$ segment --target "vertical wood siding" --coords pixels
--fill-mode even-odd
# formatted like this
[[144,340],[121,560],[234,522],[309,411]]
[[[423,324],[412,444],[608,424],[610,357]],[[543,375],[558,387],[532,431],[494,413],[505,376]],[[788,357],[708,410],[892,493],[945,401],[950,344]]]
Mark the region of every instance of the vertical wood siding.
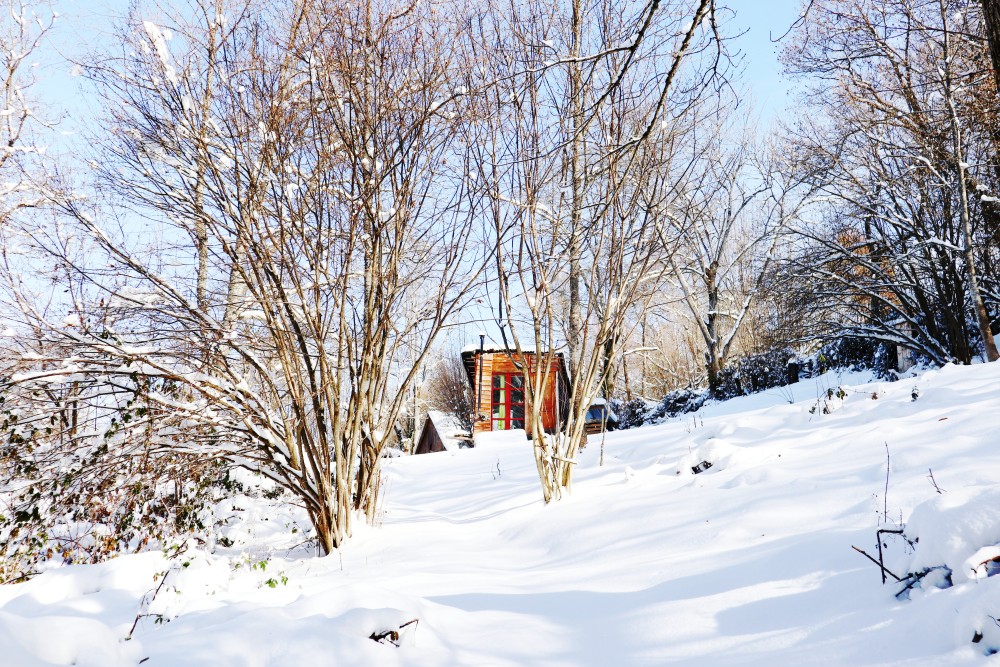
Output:
[[[474,426],[474,433],[487,432],[492,430],[491,412],[492,408],[491,400],[492,380],[494,373],[518,373],[519,369],[512,358],[503,353],[487,353],[477,356],[475,371],[474,403],[478,401],[478,409]],[[556,386],[560,376],[560,359],[556,358],[552,360],[548,378],[542,394],[542,408],[541,412],[543,428],[553,432],[557,426],[557,415]],[[536,364],[534,355],[527,355],[529,372],[534,372]],[[530,429],[530,405],[526,405],[526,427]],[[482,370],[482,387],[478,386],[480,378],[480,366]]]

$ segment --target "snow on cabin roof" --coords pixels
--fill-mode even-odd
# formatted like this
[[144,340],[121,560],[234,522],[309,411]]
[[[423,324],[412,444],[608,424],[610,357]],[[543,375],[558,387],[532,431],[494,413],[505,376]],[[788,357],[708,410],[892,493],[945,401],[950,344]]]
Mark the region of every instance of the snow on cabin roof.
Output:
[[468,435],[468,431],[454,415],[440,411],[434,410],[429,410],[427,415],[434,424],[440,436]]
[[[509,349],[513,351],[517,349],[512,342],[509,348],[501,343],[497,343],[490,341],[486,341],[481,349],[485,352],[504,352]],[[463,347],[460,353],[465,354],[479,352],[481,348],[479,344],[473,343]],[[528,346],[522,345],[522,350],[526,352],[535,352],[534,346]]]
[[453,415],[439,411],[432,410],[427,412],[427,417],[432,423],[440,438],[445,449],[450,451],[460,449],[460,438],[468,438],[470,435],[468,429],[464,428],[457,418]]
[[[509,346],[499,343],[491,341],[485,341],[482,350],[487,353],[506,352],[516,352],[517,349],[512,339]],[[480,351],[480,346],[477,342],[463,347],[461,351],[462,356]],[[521,350],[526,353],[532,354],[536,353],[536,348],[534,345],[522,344]],[[558,347],[554,354],[562,354]]]
[[[475,389],[476,385],[475,371],[477,354],[480,350],[479,345],[467,345],[462,350],[460,355],[464,364],[470,385]],[[516,348],[508,348],[503,345],[492,342],[485,342],[482,349],[484,353],[503,353],[513,355],[517,354]],[[563,382],[568,386],[568,378],[565,366],[565,357],[563,351],[555,351],[551,353],[554,359],[558,361]],[[537,354],[534,346],[522,346],[522,352],[526,354]]]

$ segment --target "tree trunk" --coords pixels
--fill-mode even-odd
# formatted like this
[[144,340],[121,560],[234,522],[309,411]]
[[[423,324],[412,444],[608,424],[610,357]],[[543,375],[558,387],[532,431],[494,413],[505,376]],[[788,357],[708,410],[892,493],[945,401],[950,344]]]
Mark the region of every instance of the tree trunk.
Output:
[[706,368],[708,376],[709,390],[709,395],[716,398],[719,387],[719,376],[723,361],[720,357],[718,323],[719,287],[716,281],[718,272],[718,261],[713,261],[706,269],[704,278],[707,288],[708,308],[705,320],[706,344]]
[[[946,28],[944,36],[944,54],[943,63],[948,105],[951,117],[952,135],[958,178],[960,201],[960,215],[965,246],[964,251],[966,267],[969,278],[969,292],[983,344],[985,359],[990,362],[997,361],[1000,357],[991,329],[989,318],[982,296],[975,264],[973,238],[968,201],[968,187],[961,132],[958,115],[953,98],[949,48],[950,42],[949,38],[950,34]],[[947,26],[946,8],[942,1],[941,7],[942,23]],[[996,11],[996,2],[986,1],[992,8],[985,11]],[[991,55],[994,55],[991,39]]]
[[240,259],[247,255],[243,251],[243,241],[236,239],[234,243],[235,253],[230,259],[232,263],[227,286],[225,307],[223,319],[223,328],[226,329],[234,325],[244,308],[248,288],[239,264]]
[[719,376],[721,371],[721,366],[717,357],[713,354],[707,354],[706,367],[708,377],[709,395],[714,398],[719,396],[720,382]]
[[1000,91],[1000,0],[982,0],[983,12],[985,21],[986,33],[989,45],[994,74],[997,84],[997,90]]
[[603,397],[610,402],[614,386],[613,358],[616,341],[614,335],[603,344],[602,375],[601,385]]
[[582,0],[573,0],[571,31],[571,60],[569,64],[569,86],[571,117],[570,128],[570,157],[571,217],[569,235],[569,297],[568,356],[567,370],[571,380],[577,371],[575,367],[580,353],[579,347],[582,330],[580,287],[581,226],[585,184],[584,179],[583,150],[584,110],[582,65],[580,59],[582,35]]

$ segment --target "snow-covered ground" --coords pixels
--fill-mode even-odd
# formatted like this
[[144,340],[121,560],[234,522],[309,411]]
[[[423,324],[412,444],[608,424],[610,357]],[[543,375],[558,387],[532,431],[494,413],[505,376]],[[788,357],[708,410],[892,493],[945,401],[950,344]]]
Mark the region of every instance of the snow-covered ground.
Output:
[[[232,547],[190,552],[170,561],[157,552],[124,557],[100,565],[56,567],[26,583],[0,587],[0,665],[178,666],[435,665],[979,665],[1000,639],[1000,577],[989,577],[1000,540],[1000,364],[938,369],[894,383],[868,383],[862,375],[832,375],[713,406],[666,424],[606,435],[592,440],[581,456],[571,497],[544,507],[528,442],[499,437],[468,450],[387,460],[386,502],[379,527],[360,526],[342,552],[322,559],[275,547],[279,536],[291,545],[296,514],[242,498]],[[877,557],[876,528],[898,528],[903,522],[913,546],[894,534],[885,536],[886,567],[900,577],[946,564],[951,570],[951,588],[944,569],[935,569],[900,600],[901,583],[881,584],[880,569],[851,546]],[[373,641],[371,636],[415,620],[401,629],[397,646]],[[697,476],[691,468],[704,460],[714,465]]]

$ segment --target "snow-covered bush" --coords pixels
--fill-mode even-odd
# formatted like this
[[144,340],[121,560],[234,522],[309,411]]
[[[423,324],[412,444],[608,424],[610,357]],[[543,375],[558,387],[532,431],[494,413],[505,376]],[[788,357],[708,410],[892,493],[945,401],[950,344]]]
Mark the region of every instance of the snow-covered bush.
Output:
[[796,353],[789,348],[777,348],[743,358],[725,368],[720,372],[718,389],[716,397],[722,400],[738,396],[753,394],[767,389],[788,384],[788,360],[796,358]]
[[[828,343],[811,355],[802,356],[789,347],[776,348],[740,359],[726,366],[719,374],[719,386],[715,396],[710,397],[708,390],[687,388],[673,391],[654,404],[639,398],[626,402],[614,402],[614,408],[620,419],[619,429],[627,429],[696,411],[710,398],[721,400],[758,393],[772,388],[785,386],[795,379],[813,377],[834,369],[865,369],[873,371],[877,377],[895,379],[896,350],[894,346],[876,340],[853,337],[845,337]],[[838,388],[830,392],[829,400],[842,389]],[[828,412],[821,404],[817,410]],[[818,404],[827,403],[821,399]]]
[[955,587],[957,594],[966,598],[957,622],[956,633],[959,640],[972,642],[987,655],[1000,651],[1000,627],[995,620],[1000,617],[1000,577],[995,577],[1000,571],[1000,486],[973,486],[951,490],[918,505],[913,509],[903,531],[904,549],[896,551],[887,564],[890,570],[896,568],[905,574],[898,597],[919,602],[919,594],[925,591]]
[[649,402],[641,398],[635,398],[628,401],[612,401],[612,408],[618,417],[618,429],[629,429],[644,425],[647,421],[654,408]]
[[848,368],[871,370],[878,376],[884,378],[892,378],[898,363],[896,346],[876,339],[846,336],[827,343],[811,356],[807,364],[814,374],[819,374],[831,369]]
[[612,406],[619,419],[617,429],[622,430],[659,422],[665,419],[696,411],[704,404],[708,397],[707,391],[687,388],[669,392],[661,401],[654,403],[638,398],[625,402],[616,401],[612,402]]
[[655,422],[667,418],[696,411],[704,404],[708,397],[707,391],[687,388],[671,392],[662,399],[650,415],[650,420]]
[[213,527],[206,508],[219,495],[226,470],[220,461],[174,450],[168,441],[179,436],[170,420],[153,410],[145,398],[150,388],[134,381],[126,386],[77,380],[23,386],[0,381],[0,429],[0,533],[0,583],[28,578],[46,561],[94,563],[119,553],[169,546],[192,534],[206,535]]

